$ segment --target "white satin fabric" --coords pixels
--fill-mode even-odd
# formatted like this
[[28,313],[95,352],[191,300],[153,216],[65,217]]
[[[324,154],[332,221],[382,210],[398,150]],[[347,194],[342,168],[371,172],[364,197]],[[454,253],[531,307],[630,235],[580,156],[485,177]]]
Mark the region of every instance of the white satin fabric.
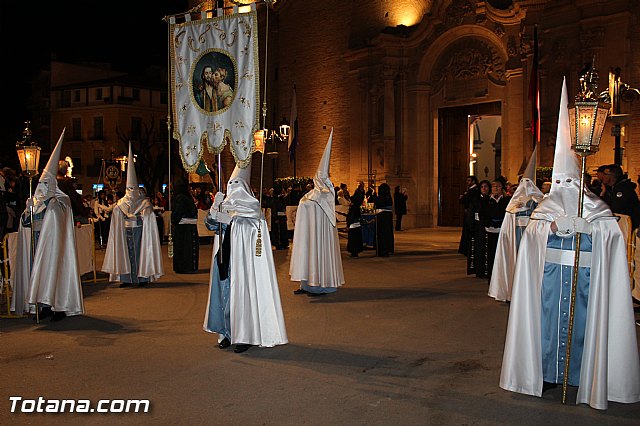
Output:
[[50,199],[45,211],[44,200],[34,204],[41,213],[44,209],[44,215],[31,269],[29,269],[31,245],[31,229],[22,227],[22,220],[19,226],[13,304],[15,312],[20,315],[26,311],[33,311],[36,303],[51,305],[52,311],[65,312],[67,316],[84,314],[83,297],[77,259],[73,217],[69,197],[59,191],[55,191],[55,195],[48,194]]
[[[623,237],[614,217],[604,217],[592,220],[592,252],[587,320],[579,386],[576,403],[585,403],[596,409],[606,409],[609,401],[628,403],[640,401],[640,370],[633,310],[626,264],[626,251]],[[546,246],[551,224],[550,220],[531,220],[524,234],[517,259],[500,381],[500,387],[507,390],[541,397],[543,380],[541,353],[541,286],[544,270]],[[546,203],[546,198],[534,213],[539,211],[549,213],[542,205]],[[590,207],[587,216],[597,216]]]
[[518,251],[516,232],[516,214],[507,212],[503,220],[497,245],[489,288],[488,295],[498,301],[507,301],[511,300],[511,290]]
[[[283,313],[267,224],[261,213],[259,202],[252,194],[249,186],[245,180],[240,178],[232,178],[227,187],[227,195],[220,208],[231,217],[230,267],[230,320],[231,343],[249,344],[264,347],[271,347],[288,343]],[[262,242],[262,256],[255,255],[259,229]],[[217,236],[214,245],[212,264],[216,261],[215,256],[218,250],[219,242]],[[207,309],[204,323],[205,329],[208,322],[209,309]],[[212,278],[211,285],[217,281]]]
[[[307,286],[327,288],[337,288],[345,283],[343,270],[338,233],[335,222],[331,222],[322,206],[311,199],[305,197],[299,203],[296,219],[289,273],[292,281],[303,281]],[[335,221],[335,209],[332,215]]]
[[511,297],[511,288],[513,280],[518,249],[516,233],[517,224],[516,213],[527,210],[527,203],[532,200],[538,203],[543,199],[544,195],[530,178],[523,177],[507,206],[505,216],[501,227],[495,255],[488,295],[499,301],[508,301]]
[[139,268],[137,272],[137,277],[148,278],[151,282],[159,279],[164,273],[158,228],[152,205],[146,197],[135,200],[124,196],[112,211],[108,243],[106,248],[102,271],[110,274],[110,281],[120,281],[120,275],[126,275],[132,272],[128,256],[125,225],[125,218],[141,216],[143,221],[142,230],[142,238],[140,248]]
[[336,226],[335,203],[335,189],[331,181],[328,177],[323,178],[317,174],[314,178],[314,188],[305,194],[302,198],[299,204],[300,205],[305,201],[313,202],[319,206],[326,216],[331,225],[334,227]]
[[[272,255],[271,244],[266,222],[264,218],[259,219],[236,216],[232,221],[231,235],[230,272],[230,318],[231,342],[271,347],[288,343],[277,278]],[[262,256],[256,256],[256,244],[259,226],[261,227],[262,249]]]
[[538,203],[543,199],[544,195],[531,179],[523,177],[520,182],[509,203],[506,208],[506,212],[511,213],[516,213],[527,209],[527,204],[531,199]]

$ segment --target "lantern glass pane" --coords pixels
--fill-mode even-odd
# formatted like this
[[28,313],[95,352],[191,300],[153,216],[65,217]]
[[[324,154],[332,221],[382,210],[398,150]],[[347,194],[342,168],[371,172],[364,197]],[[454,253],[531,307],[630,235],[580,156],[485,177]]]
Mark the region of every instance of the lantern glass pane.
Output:
[[570,135],[572,144],[575,144],[576,137],[575,132],[576,134],[575,122],[577,121],[575,120],[576,114],[576,108],[574,107],[569,109],[569,115],[568,113],[569,118],[570,128]]
[[601,139],[606,123],[607,116],[608,110],[608,105],[600,105],[597,110],[597,114],[595,122],[593,141],[593,145],[599,146]]

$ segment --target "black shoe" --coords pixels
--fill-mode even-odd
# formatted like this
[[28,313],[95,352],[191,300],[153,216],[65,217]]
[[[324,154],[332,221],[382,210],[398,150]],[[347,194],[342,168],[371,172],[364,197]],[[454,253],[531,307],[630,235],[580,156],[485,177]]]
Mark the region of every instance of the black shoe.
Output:
[[305,290],[301,288],[298,289],[293,291],[294,294],[297,295],[307,294],[308,292]]
[[352,253],[351,252],[350,257],[358,257],[358,253]]
[[64,312],[54,312],[54,313],[51,319],[51,322],[56,322],[60,321],[65,318],[66,318],[66,313]]
[[309,297],[316,297],[325,296],[328,294],[326,293],[314,293],[308,292],[307,295]]
[[130,287],[133,285],[130,283],[124,283],[124,282],[119,285],[119,288],[125,288]]
[[53,316],[54,314],[54,313],[51,308],[52,307],[43,307],[40,312],[39,317],[41,319],[42,319]]
[[246,344],[236,344],[234,351],[236,353],[242,353],[247,351],[252,345]]
[[547,391],[558,387],[558,384],[549,382],[543,381],[542,394],[543,394]]
[[231,344],[230,340],[229,339],[225,337],[222,341],[219,342],[218,346],[220,349],[224,349],[228,348]]

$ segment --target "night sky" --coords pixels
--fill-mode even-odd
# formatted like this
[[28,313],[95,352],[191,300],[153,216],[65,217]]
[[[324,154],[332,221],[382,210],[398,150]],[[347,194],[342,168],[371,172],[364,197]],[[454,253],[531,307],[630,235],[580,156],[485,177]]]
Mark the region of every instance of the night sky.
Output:
[[25,105],[30,92],[31,80],[40,68],[53,58],[65,62],[80,62],[84,61],[109,62],[114,70],[133,72],[142,70],[151,65],[167,65],[168,25],[162,18],[167,15],[184,12],[189,9],[187,0],[114,0],[106,1],[84,0],[67,0],[60,2],[38,0],[34,1],[9,0],[0,2],[0,39],[5,46],[3,69],[6,95],[0,127],[0,162],[7,162],[7,156],[15,155],[15,141],[20,138],[25,120],[30,117]]

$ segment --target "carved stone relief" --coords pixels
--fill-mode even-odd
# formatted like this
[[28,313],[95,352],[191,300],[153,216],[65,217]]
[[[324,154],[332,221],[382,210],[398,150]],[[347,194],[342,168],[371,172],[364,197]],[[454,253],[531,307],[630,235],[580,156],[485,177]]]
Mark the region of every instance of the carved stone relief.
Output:
[[468,37],[460,40],[450,45],[439,57],[432,76],[433,85],[442,83],[445,80],[453,81],[483,79],[488,78],[499,84],[505,84],[505,65],[495,47],[482,40]]

